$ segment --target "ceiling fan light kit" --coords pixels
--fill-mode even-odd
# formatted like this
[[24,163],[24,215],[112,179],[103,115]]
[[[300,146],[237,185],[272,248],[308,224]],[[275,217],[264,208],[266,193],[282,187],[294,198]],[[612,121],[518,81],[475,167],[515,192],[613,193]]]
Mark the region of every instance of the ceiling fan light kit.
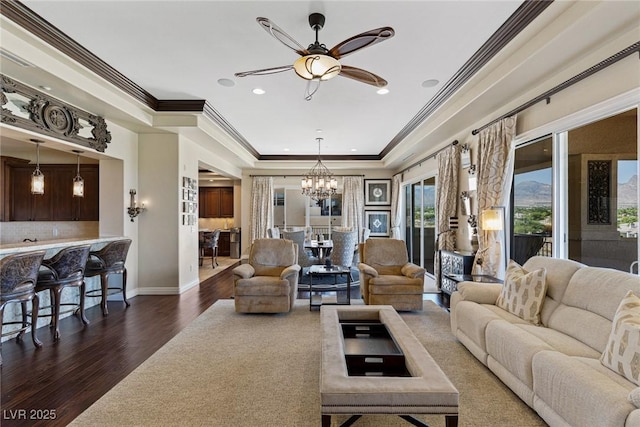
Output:
[[341,70],[341,65],[337,60],[327,55],[314,54],[304,56],[298,59],[293,65],[295,73],[304,79],[309,80],[319,79],[325,81],[337,76]]
[[361,33],[346,40],[329,49],[318,41],[318,32],[323,28],[325,21],[324,15],[317,13],[313,13],[309,15],[310,28],[316,32],[315,42],[309,45],[306,49],[298,42],[267,18],[260,17],[256,19],[260,26],[272,36],[301,56],[293,65],[288,65],[235,73],[235,77],[244,77],[252,75],[265,75],[283,72],[293,69],[296,74],[307,81],[307,86],[305,92],[305,99],[309,101],[318,89],[321,81],[325,81],[339,75],[367,84],[381,88],[387,85],[386,80],[368,71],[354,67],[342,65],[339,60],[347,55],[390,38],[394,36],[395,32],[392,27],[384,27]]

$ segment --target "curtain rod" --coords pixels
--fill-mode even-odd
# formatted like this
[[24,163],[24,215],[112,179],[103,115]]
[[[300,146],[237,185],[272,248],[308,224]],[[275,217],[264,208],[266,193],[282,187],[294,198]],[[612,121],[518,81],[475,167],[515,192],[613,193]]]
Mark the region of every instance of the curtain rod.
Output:
[[[280,177],[284,178],[291,177],[305,177],[309,174],[298,174],[276,175],[252,175],[254,174],[248,176],[253,177]],[[364,177],[365,175],[364,174],[358,175],[352,174],[346,175],[342,175],[334,174],[331,176],[338,177]]]
[[625,58],[635,52],[640,52],[640,42],[637,42],[632,45],[580,73],[560,84],[503,115],[479,128],[472,131],[473,136],[477,134],[482,130],[503,119],[514,115],[524,110],[541,101],[546,99],[548,105],[551,101],[551,96],[561,91],[607,67]]
[[403,173],[407,171],[415,166],[420,164],[425,161],[436,156],[441,152],[445,150],[458,144],[459,142],[458,140],[454,140],[452,143],[444,147],[443,147],[436,151],[425,157],[405,168],[399,172],[397,173]]

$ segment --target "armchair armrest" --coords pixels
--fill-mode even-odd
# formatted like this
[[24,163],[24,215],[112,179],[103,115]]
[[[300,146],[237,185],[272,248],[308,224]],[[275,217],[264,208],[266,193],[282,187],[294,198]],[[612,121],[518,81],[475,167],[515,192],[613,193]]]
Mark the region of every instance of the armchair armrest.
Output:
[[407,263],[402,267],[401,272],[404,276],[412,278],[418,278],[423,277],[426,272],[426,270],[425,269],[414,264],[409,262],[410,263]]
[[358,269],[362,272],[360,273],[366,274],[373,277],[377,277],[378,276],[378,272],[372,267],[364,263],[358,263]]
[[294,264],[285,268],[281,273],[280,276],[281,279],[285,279],[289,276],[294,275],[298,275],[299,272],[301,267],[297,264]]
[[245,279],[253,277],[255,274],[255,269],[249,264],[241,264],[233,269],[233,273],[235,276],[239,276],[240,278]]
[[475,282],[466,281],[458,283],[457,288],[462,300],[475,302],[481,304],[490,304],[495,305],[496,301],[502,290],[503,286],[502,284],[479,283]]

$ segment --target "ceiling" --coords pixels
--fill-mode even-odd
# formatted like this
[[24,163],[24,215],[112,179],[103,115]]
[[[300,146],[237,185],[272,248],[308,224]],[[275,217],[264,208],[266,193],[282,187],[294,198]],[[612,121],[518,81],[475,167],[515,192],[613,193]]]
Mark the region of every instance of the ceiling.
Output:
[[[121,74],[129,84],[157,100],[186,103],[205,100],[215,120],[232,144],[223,143],[225,159],[239,168],[295,168],[310,164],[318,151],[317,137],[323,138],[321,149],[323,159],[335,160],[331,168],[376,167],[399,169],[450,142],[463,130],[473,128],[521,104],[606,58],[600,50],[607,42],[626,47],[618,38],[639,27],[640,3],[631,1],[611,2],[434,1],[176,1],[56,1],[25,0],[20,2],[48,22],[36,21],[29,30],[50,44],[69,37],[91,53],[81,58],[65,53],[88,68],[101,61]],[[346,56],[341,63],[368,70],[388,80],[389,94],[377,95],[377,88],[342,76],[323,82],[311,101],[304,100],[306,82],[292,71],[264,76],[234,77],[237,72],[292,64],[300,56],[271,36],[255,20],[265,16],[305,47],[316,39],[307,21],[311,12],[322,12],[327,18],[318,40],[329,48],[352,36],[385,25],[395,28],[394,37]],[[51,86],[49,94],[115,122],[139,132],[128,113],[113,108],[114,102],[101,99],[99,95],[83,91],[45,67],[21,67],[4,60],[0,62],[0,72],[34,87]],[[3,134],[2,151],[6,151],[12,135]],[[536,2],[546,8],[524,13],[523,6],[535,7]],[[145,103],[132,96],[127,102],[137,106]],[[515,25],[527,19],[534,20],[523,29]],[[266,94],[254,95],[253,88],[262,88]],[[3,16],[7,13],[9,3],[3,3]],[[232,86],[219,84],[225,78]],[[437,81],[434,87],[424,82]]]
[[[158,99],[205,99],[261,155],[313,155],[318,153],[316,138],[323,137],[322,153],[338,155],[379,155],[423,107],[520,5],[521,1],[145,1],[22,1],[25,5]],[[300,56],[268,34],[256,21],[256,17],[267,17],[305,47],[316,39],[308,23],[308,14],[321,11],[326,17],[325,27],[319,32],[319,40],[329,48],[354,35],[387,25],[395,29],[395,37],[342,58],[341,63],[371,71],[387,80],[389,94],[379,95],[376,87],[340,76],[323,83],[310,102],[303,99],[306,83],[292,71],[264,76],[234,77],[236,72],[291,64]],[[257,87],[267,92],[258,96],[251,92]],[[230,87],[218,83],[221,78],[234,85]]]

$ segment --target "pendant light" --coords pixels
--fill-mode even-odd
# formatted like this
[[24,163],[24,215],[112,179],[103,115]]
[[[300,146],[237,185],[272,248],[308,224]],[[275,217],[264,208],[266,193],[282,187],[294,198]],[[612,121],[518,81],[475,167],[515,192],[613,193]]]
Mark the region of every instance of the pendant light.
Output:
[[36,144],[36,151],[37,155],[36,168],[32,174],[31,181],[31,193],[40,195],[44,194],[44,176],[39,167],[39,145],[45,141],[34,139],[30,140]]
[[320,201],[328,198],[336,193],[337,187],[337,180],[325,165],[321,162],[320,153],[320,146],[323,138],[315,138],[318,142],[318,160],[312,169],[302,178],[301,183],[302,194],[307,196],[316,201]]
[[84,151],[76,150],[72,150],[77,156],[77,173],[73,181],[73,197],[84,197],[84,181],[80,174],[79,165],[80,167],[80,155]]

